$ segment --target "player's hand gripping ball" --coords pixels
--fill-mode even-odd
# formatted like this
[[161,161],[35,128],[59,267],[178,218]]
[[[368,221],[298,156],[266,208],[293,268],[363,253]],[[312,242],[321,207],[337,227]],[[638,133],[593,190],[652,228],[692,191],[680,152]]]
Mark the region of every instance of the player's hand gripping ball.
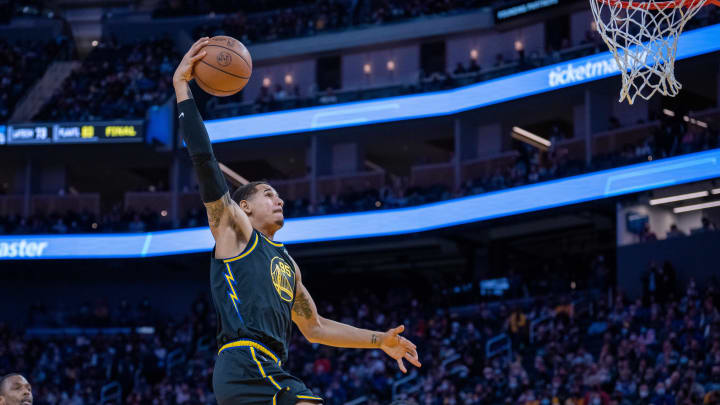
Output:
[[240,41],[228,36],[216,36],[209,39],[207,43],[201,50],[206,54],[194,64],[193,75],[198,86],[206,92],[215,96],[223,97],[235,94],[244,88],[252,74],[252,61],[250,53]]

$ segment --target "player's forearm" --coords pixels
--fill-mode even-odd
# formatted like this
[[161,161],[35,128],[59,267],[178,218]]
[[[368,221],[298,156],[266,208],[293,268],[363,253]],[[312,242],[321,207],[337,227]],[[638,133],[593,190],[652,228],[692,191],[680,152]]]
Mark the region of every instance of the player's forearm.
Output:
[[175,83],[176,96],[178,100],[178,116],[182,136],[196,172],[203,202],[208,203],[220,200],[228,191],[227,185],[214,155],[210,139],[189,88],[187,82]]
[[381,343],[384,332],[373,331],[354,327],[346,324],[323,318],[322,317],[312,339],[313,342],[325,345],[344,348],[362,348],[366,349],[379,348]]

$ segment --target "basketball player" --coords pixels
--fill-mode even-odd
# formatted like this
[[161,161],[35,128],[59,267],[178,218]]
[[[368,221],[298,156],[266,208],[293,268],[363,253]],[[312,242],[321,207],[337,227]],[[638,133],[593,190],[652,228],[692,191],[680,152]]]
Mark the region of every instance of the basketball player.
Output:
[[0,377],[0,405],[33,405],[33,397],[30,384],[21,374],[13,373]]
[[407,372],[403,359],[420,368],[415,344],[398,335],[404,331],[404,325],[382,332],[360,329],[324,318],[318,314],[316,306],[302,281],[301,271],[282,244],[273,240],[274,235],[283,225],[283,201],[268,183],[252,182],[237,189],[231,196],[213,153],[208,135],[191,94],[188,83],[193,77],[193,65],[205,55],[203,48],[209,43],[206,36],[197,41],[184,56],[173,77],[178,106],[179,120],[185,142],[197,175],[202,199],[206,207],[210,229],[216,243],[211,256],[210,275],[212,297],[218,320],[218,354],[213,377],[214,392],[220,405],[271,404],[289,405],[322,403],[322,399],[307,388],[302,381],[291,375],[283,368],[288,356],[288,347],[293,321],[309,342],[338,347],[380,349],[396,360],[401,371]]

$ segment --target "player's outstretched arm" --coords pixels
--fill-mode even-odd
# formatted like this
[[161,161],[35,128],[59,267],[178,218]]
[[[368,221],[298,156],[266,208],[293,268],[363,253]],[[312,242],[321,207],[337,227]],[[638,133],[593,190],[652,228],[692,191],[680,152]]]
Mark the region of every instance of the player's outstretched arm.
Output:
[[402,325],[384,332],[362,329],[324,318],[318,314],[316,306],[308,291],[303,284],[299,267],[295,263],[296,273],[296,294],[292,312],[292,319],[309,342],[331,346],[349,348],[382,349],[386,354],[396,360],[400,370],[404,373],[408,372],[402,360],[404,359],[417,367],[421,367],[415,345],[407,339],[399,335],[404,331],[404,326]]
[[235,255],[241,248],[239,244],[245,244],[249,239],[252,232],[252,227],[246,215],[230,197],[228,188],[213,152],[210,140],[190,90],[189,82],[193,77],[193,68],[195,63],[205,55],[204,47],[208,44],[208,38],[204,37],[198,40],[183,57],[174,74],[173,80],[178,106],[179,120],[185,142],[197,175],[202,199],[206,207],[211,231],[216,241],[216,254],[220,257],[227,257]]

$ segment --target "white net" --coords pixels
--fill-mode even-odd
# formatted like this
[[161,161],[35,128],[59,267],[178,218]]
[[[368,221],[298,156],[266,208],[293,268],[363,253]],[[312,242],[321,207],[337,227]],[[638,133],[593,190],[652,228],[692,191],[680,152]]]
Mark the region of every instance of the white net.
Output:
[[675,78],[674,69],[678,39],[685,25],[709,0],[671,1],[660,2],[653,0],[640,1],[590,0],[592,11],[597,23],[597,29],[610,49],[622,74],[622,88],[620,94],[620,102],[626,99],[632,105],[637,96],[647,100],[657,93],[668,96],[676,96],[682,86]]

